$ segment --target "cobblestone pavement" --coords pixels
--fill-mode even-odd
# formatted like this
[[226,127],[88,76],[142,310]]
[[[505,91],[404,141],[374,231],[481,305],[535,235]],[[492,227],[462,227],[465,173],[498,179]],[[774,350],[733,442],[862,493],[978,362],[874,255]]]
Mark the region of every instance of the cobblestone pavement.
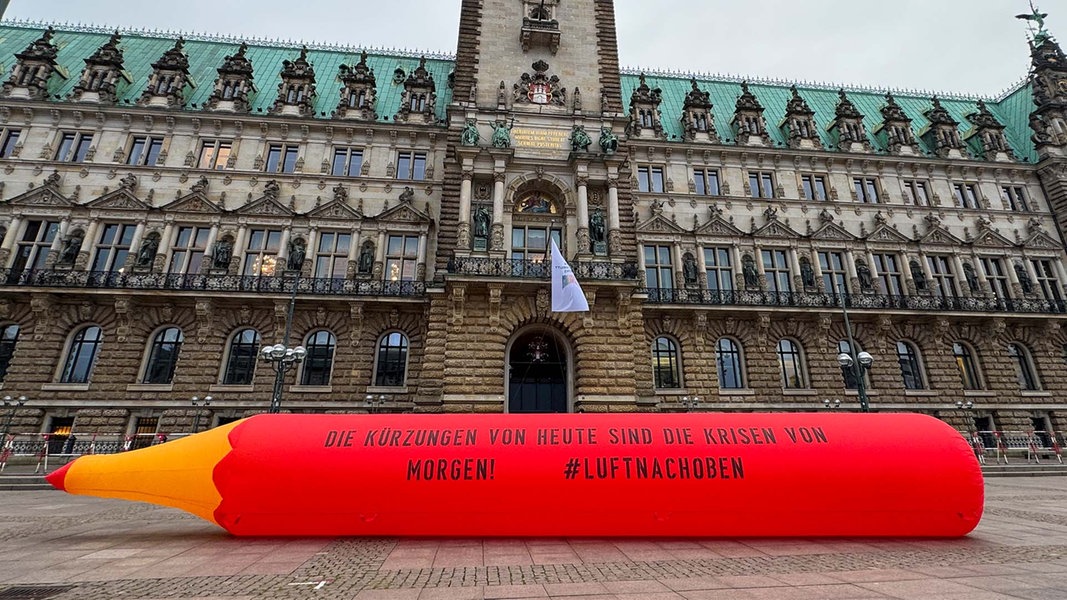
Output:
[[[992,600],[997,599],[1067,600],[1067,477],[993,479],[987,482],[987,511],[976,533],[959,540],[796,539],[663,540],[507,539],[235,539],[212,525],[178,511],[131,503],[69,496],[58,492],[0,492],[0,598],[52,598],[56,600],[228,599],[493,600],[565,598],[569,600],[856,599]],[[36,594],[13,595],[25,586],[38,588]]]

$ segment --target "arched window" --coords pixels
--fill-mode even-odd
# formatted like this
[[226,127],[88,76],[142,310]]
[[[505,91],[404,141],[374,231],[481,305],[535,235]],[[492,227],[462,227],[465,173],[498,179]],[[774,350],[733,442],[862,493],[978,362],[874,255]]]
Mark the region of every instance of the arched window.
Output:
[[160,384],[164,385],[172,383],[176,366],[183,341],[182,331],[176,327],[169,327],[159,331],[154,338],[151,345],[142,383],[147,384]]
[[401,387],[405,385],[409,342],[406,336],[398,332],[392,332],[382,337],[378,345],[374,385],[382,387]]
[[900,366],[902,379],[905,389],[910,390],[924,389],[925,385],[918,351],[912,343],[905,341],[898,341],[896,345],[898,362]]
[[325,386],[330,384],[333,359],[336,346],[336,337],[331,333],[325,330],[312,333],[306,339],[305,346],[307,353],[303,366],[301,381],[301,385],[310,386]]
[[953,343],[953,355],[960,373],[964,390],[978,390],[982,389],[982,385],[975,355],[970,346],[962,342]]
[[4,381],[17,341],[20,329],[18,324],[8,324],[0,328],[0,382]]
[[681,382],[678,347],[674,341],[667,337],[660,337],[655,340],[652,348],[655,385],[656,389],[676,389],[682,387]]
[[777,353],[782,380],[783,389],[803,389],[807,387],[806,375],[802,360],[802,354],[798,343],[789,339],[783,339],[778,342]]
[[72,338],[69,345],[63,371],[60,379],[60,383],[88,383],[92,373],[102,342],[102,331],[100,327],[93,325],[79,330]]
[[244,329],[234,334],[230,342],[228,350],[225,369],[222,381],[223,385],[252,385],[261,339],[259,333],[253,329]]
[[1021,344],[1017,343],[1013,343],[1008,345],[1008,355],[1012,359],[1020,389],[1024,391],[1034,391],[1039,389],[1038,382],[1033,368],[1033,364],[1028,350]]
[[741,351],[737,342],[729,338],[721,338],[718,342],[716,348],[716,358],[720,389],[740,389],[744,387],[743,369]]

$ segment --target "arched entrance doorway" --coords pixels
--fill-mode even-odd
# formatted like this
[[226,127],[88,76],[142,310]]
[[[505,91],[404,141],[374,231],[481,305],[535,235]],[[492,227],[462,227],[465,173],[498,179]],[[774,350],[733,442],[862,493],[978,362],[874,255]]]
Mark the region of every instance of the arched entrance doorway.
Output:
[[562,337],[550,329],[542,326],[521,331],[511,344],[508,354],[508,413],[566,413],[570,411],[569,392],[569,374],[568,347]]

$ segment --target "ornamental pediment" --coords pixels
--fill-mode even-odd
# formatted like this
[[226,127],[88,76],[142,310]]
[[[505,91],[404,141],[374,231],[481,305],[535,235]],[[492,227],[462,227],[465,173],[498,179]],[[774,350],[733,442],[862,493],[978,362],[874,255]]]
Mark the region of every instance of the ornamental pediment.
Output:
[[1061,245],[1043,232],[1037,232],[1024,243],[1024,248],[1043,249],[1061,249]]
[[744,236],[744,232],[737,228],[721,216],[716,216],[711,218],[708,222],[698,227],[695,231],[695,234],[734,237]]
[[364,217],[359,211],[349,206],[343,200],[334,200],[306,214],[310,218],[332,220],[362,220]]
[[67,208],[75,205],[68,197],[61,194],[56,186],[45,184],[45,185],[34,189],[15,197],[8,201],[12,205],[18,206],[49,207],[58,207]]
[[777,219],[770,221],[762,227],[753,232],[753,236],[759,238],[796,239],[801,237],[801,235]]
[[867,241],[890,243],[910,243],[912,240],[887,224],[884,224],[877,228],[866,237]]
[[220,214],[226,211],[210,200],[203,192],[193,192],[174,201],[164,207],[163,210],[170,212],[176,212],[206,214]]
[[953,235],[942,227],[934,227],[916,241],[921,243],[928,244],[951,245],[955,246],[962,245],[963,241]]
[[835,223],[828,223],[811,235],[812,239],[821,240],[850,241],[855,241],[856,237],[839,224]]
[[991,230],[985,230],[971,243],[975,246],[981,247],[1004,248],[1010,248],[1015,246],[1015,244],[995,231]]
[[687,233],[687,231],[672,220],[660,213],[653,216],[649,219],[638,225],[638,231],[644,232],[661,233]]
[[428,214],[416,209],[409,203],[405,202],[384,211],[374,218],[379,221],[396,222],[423,223],[432,223],[432,219]]
[[266,195],[238,209],[236,213],[242,215],[291,217],[295,215],[294,212],[277,201],[273,195]]
[[151,209],[151,206],[142,201],[127,188],[120,188],[104,195],[90,202],[86,206],[90,208],[96,209],[117,210],[144,211]]

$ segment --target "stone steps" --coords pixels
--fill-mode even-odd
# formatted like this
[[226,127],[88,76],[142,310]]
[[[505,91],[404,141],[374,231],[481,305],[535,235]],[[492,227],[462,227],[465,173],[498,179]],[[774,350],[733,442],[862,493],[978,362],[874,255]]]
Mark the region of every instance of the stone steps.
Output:
[[43,474],[35,474],[31,473],[27,474],[19,473],[21,474],[6,474],[0,475],[0,491],[33,491],[50,490],[54,488],[45,480]]
[[1060,464],[1056,462],[1030,463],[1021,462],[1013,464],[988,464],[981,466],[984,477],[1023,477],[1046,476],[1067,476],[1067,464]]

